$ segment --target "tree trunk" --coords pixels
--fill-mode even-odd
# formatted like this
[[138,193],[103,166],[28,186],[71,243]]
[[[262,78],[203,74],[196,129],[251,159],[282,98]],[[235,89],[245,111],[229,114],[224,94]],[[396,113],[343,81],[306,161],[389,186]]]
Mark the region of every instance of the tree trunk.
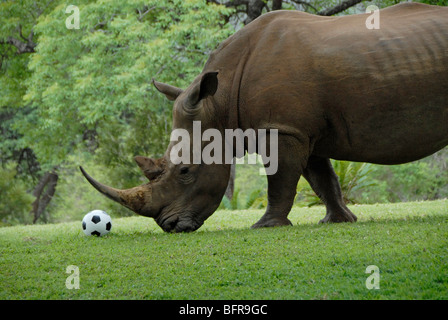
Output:
[[273,12],[275,10],[281,10],[282,8],[282,4],[283,0],[273,0],[272,4],[272,8]]
[[36,223],[50,202],[55,193],[58,179],[58,175],[54,172],[49,171],[45,173],[39,181],[36,187],[33,192],[33,194],[36,198],[32,205],[33,223]]
[[339,13],[359,3],[364,0],[348,0],[344,1],[338,5],[334,6],[334,7],[319,11],[317,14],[319,15],[326,16],[331,16],[335,14]]
[[232,200],[234,191],[234,187],[235,173],[236,175],[235,168],[235,164],[232,164],[231,167],[230,176],[227,188],[225,192],[225,196],[230,200]]
[[244,23],[246,25],[260,16],[265,5],[265,2],[262,0],[249,0],[247,7],[247,17]]

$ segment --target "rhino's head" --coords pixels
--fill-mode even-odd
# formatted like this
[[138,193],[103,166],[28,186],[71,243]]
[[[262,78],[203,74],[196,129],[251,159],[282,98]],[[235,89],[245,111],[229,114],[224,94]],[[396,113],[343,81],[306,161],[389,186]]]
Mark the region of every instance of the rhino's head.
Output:
[[[184,232],[193,231],[199,228],[208,217],[217,209],[227,187],[230,171],[230,164],[206,164],[202,163],[194,164],[192,160],[194,149],[190,147],[190,163],[183,163],[173,162],[170,156],[171,151],[176,142],[172,141],[163,157],[159,159],[152,159],[140,156],[135,157],[135,160],[150,182],[124,191],[106,186],[96,181],[80,168],[87,180],[99,191],[111,199],[139,214],[144,216],[153,217],[158,224],[164,231]],[[184,129],[192,138],[193,121],[201,121],[202,130],[219,127],[214,114],[213,98],[218,86],[217,72],[211,72],[200,75],[185,91],[172,86],[154,81],[153,83],[158,90],[174,101],[173,118],[174,129]],[[201,141],[201,150],[205,146]],[[193,145],[193,139],[190,140]]]

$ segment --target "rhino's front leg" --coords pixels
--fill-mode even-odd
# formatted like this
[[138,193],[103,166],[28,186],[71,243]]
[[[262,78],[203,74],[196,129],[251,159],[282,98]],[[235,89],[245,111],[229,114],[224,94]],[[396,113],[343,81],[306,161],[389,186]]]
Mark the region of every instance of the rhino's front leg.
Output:
[[297,184],[303,170],[306,165],[308,154],[307,143],[303,143],[291,136],[279,135],[278,140],[278,165],[276,174],[267,176],[268,182],[268,205],[265,213],[259,221],[252,226],[252,228],[271,227],[278,226],[293,225],[287,217],[291,209],[296,193]]

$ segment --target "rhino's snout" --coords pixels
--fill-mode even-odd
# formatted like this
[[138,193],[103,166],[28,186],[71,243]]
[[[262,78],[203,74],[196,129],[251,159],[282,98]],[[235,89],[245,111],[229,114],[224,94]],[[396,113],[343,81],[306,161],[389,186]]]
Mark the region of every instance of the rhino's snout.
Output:
[[194,221],[181,219],[180,220],[179,215],[175,214],[168,217],[160,219],[160,221],[156,221],[162,229],[166,232],[172,232],[176,233],[187,232],[192,232],[198,229],[202,224],[195,223]]
[[189,223],[177,223],[175,227],[175,232],[192,232],[196,230],[200,227],[200,225]]

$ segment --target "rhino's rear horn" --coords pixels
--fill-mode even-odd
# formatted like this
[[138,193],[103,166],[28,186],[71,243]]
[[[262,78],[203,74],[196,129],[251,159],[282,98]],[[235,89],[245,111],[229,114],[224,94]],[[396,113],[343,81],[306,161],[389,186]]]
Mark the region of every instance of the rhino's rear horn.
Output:
[[163,166],[160,160],[161,159],[153,159],[142,156],[136,156],[134,159],[144,174],[149,180],[153,180],[159,176],[163,171]]
[[158,82],[153,79],[152,78],[152,82],[154,86],[158,91],[162,93],[171,101],[173,101],[177,99],[177,97],[184,91],[181,89],[164,83]]

